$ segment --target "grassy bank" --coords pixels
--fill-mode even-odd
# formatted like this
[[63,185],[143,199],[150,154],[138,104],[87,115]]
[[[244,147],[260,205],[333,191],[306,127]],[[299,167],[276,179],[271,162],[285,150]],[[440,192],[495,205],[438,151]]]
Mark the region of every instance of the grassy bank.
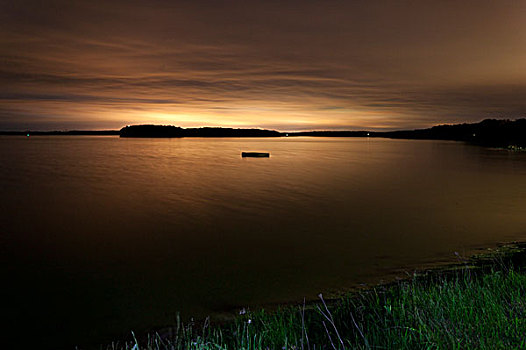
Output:
[[464,349],[468,348],[487,349],[509,349],[526,348],[526,275],[524,250],[513,254],[471,261],[460,268],[432,272],[424,275],[416,276],[409,280],[354,293],[336,301],[326,302],[321,295],[317,303],[284,308],[271,312],[247,312],[231,322],[219,325],[207,323],[179,325],[169,334],[151,336],[143,341],[133,341],[126,344],[113,344],[109,349],[330,349],[439,349]]

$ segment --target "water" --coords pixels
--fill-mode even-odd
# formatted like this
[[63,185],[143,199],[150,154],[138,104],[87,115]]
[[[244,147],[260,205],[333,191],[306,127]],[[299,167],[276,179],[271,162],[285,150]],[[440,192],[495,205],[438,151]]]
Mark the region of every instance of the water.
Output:
[[[8,332],[18,345],[33,343],[43,348],[62,348],[108,342],[136,331],[159,327],[172,323],[178,310],[183,317],[225,314],[241,308],[314,299],[319,292],[330,293],[365,283],[374,283],[394,272],[400,274],[425,265],[455,259],[454,252],[462,254],[476,247],[526,238],[526,154],[487,149],[454,142],[350,138],[211,139],[120,139],[116,137],[13,137],[0,137],[0,222],[3,287],[2,310],[11,327]],[[269,151],[270,159],[241,159],[240,151]]]

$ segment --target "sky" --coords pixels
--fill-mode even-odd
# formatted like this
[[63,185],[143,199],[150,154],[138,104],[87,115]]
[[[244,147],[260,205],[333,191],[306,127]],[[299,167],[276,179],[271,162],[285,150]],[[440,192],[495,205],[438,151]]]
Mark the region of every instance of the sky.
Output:
[[186,127],[208,126],[269,128],[283,131],[306,130],[387,130],[421,128],[444,123],[476,122],[486,118],[526,118],[526,1],[424,1],[344,1],[324,0],[168,1],[72,1],[0,0],[0,130],[118,129],[129,124],[168,124]]

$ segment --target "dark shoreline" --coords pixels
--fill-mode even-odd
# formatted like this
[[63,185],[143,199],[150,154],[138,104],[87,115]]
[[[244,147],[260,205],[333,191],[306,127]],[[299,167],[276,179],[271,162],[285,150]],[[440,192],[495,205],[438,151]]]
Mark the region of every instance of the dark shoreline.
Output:
[[239,129],[214,127],[192,128],[184,128],[168,125],[133,125],[124,127],[120,130],[105,130],[101,131],[83,130],[59,131],[0,131],[0,135],[36,136],[55,135],[70,135],[119,136],[125,138],[171,138],[194,137],[214,138],[231,137],[256,137],[260,138],[273,137],[296,137],[300,136],[319,137],[359,137],[428,140],[441,140],[462,141],[477,145],[491,147],[507,147],[513,150],[523,150],[526,145],[526,118],[516,120],[496,119],[487,119],[477,123],[467,123],[451,125],[438,125],[431,128],[423,129],[405,130],[381,132],[373,131],[314,131],[284,132],[262,129]]
[[526,146],[526,119],[508,120],[487,119],[477,123],[470,124],[440,125],[426,129],[406,130],[387,132],[359,131],[318,131],[292,132],[286,133],[273,130],[257,129],[214,128],[210,127],[200,128],[183,128],[175,126],[161,125],[138,125],[126,126],[120,130],[120,137],[174,138],[189,137],[296,137],[300,136],[319,137],[378,137],[395,139],[442,140],[461,141],[483,146],[494,147],[516,147],[520,148]]
[[[297,324],[284,325],[280,322],[298,313],[311,314],[306,320],[312,320],[314,314],[318,314],[320,308],[324,311],[337,313],[343,307],[355,307],[367,299],[400,293],[400,290],[409,286],[418,286],[427,288],[462,280],[482,281],[487,277],[501,273],[505,274],[512,270],[522,274],[526,269],[526,242],[515,241],[506,243],[499,243],[492,247],[485,246],[472,250],[473,255],[466,257],[457,255],[459,262],[442,264],[437,266],[415,270],[412,275],[408,274],[405,278],[397,279],[347,291],[340,296],[328,298],[320,294],[320,300],[314,300],[292,303],[283,303],[272,305],[268,305],[257,310],[244,309],[222,320],[206,318],[185,323],[178,318],[176,325],[146,330],[118,343],[117,349],[128,350],[136,346],[148,349],[166,349],[162,347],[151,347],[153,339],[165,344],[166,348],[185,349],[191,344],[196,345],[203,341],[206,328],[210,338],[214,330],[221,332],[221,342],[225,338],[229,341],[234,341],[242,326],[248,333],[250,324],[262,323],[265,330],[270,331],[267,327],[297,327]],[[316,338],[327,334],[322,330],[317,329]],[[319,344],[326,348],[330,348],[328,338],[325,343]],[[185,332],[192,337],[184,339]],[[215,344],[213,339],[210,343],[206,340],[205,344]],[[355,334],[360,342],[361,335]],[[203,337],[199,337],[202,331]]]
[[[374,280],[378,281],[374,283],[360,283],[353,287],[327,291],[323,292],[326,303],[333,303],[348,295],[371,290],[378,288],[388,288],[396,285],[402,282],[410,281],[414,278],[424,278],[435,277],[441,275],[450,275],[455,274],[458,270],[467,268],[472,271],[485,272],[494,265],[496,259],[503,263],[511,262],[514,265],[526,267],[526,241],[511,241],[507,242],[499,242],[491,245],[475,246],[470,249],[465,253],[461,254],[457,252],[450,254],[456,256],[456,261],[450,260],[439,260],[432,262],[417,264],[388,271]],[[261,308],[267,310],[275,310],[284,307],[296,307],[300,304],[297,302],[285,302],[266,304],[261,305]],[[216,321],[223,322],[229,322],[236,318],[238,309],[232,309],[222,314],[227,317],[216,318]],[[317,300],[313,299],[304,301],[306,306],[310,305],[313,306],[317,304]],[[408,274],[410,270],[412,274]]]

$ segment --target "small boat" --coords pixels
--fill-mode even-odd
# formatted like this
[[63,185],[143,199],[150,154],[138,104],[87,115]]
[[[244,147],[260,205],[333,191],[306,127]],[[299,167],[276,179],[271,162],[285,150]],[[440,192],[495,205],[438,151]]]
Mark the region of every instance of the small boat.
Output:
[[266,157],[270,157],[270,153],[264,152],[242,152],[241,155],[243,158],[246,157],[254,157],[259,158]]

